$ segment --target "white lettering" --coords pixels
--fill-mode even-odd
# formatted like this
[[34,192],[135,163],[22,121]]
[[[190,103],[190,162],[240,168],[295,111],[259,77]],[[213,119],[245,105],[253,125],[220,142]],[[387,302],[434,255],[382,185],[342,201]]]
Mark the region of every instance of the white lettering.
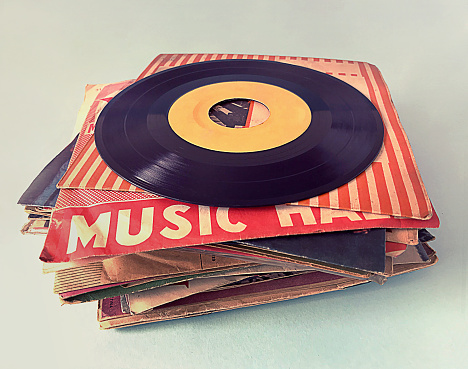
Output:
[[190,206],[179,204],[181,205],[172,205],[166,208],[163,212],[163,217],[170,222],[176,226],[178,226],[176,230],[166,227],[160,232],[161,235],[169,239],[180,239],[186,236],[191,232],[192,226],[190,222],[186,219],[175,213],[180,212],[184,213],[191,208]]
[[123,246],[133,246],[141,243],[147,240],[151,236],[153,229],[153,219],[154,207],[147,207],[142,209],[141,224],[140,230],[138,234],[134,235],[130,235],[130,222],[131,210],[129,209],[119,210],[118,215],[117,227],[116,232],[116,242]]
[[106,212],[99,215],[99,216],[93,224],[89,226],[84,216],[82,215],[75,215],[71,217],[69,240],[67,250],[67,254],[75,252],[77,248],[78,240],[79,238],[84,248],[90,242],[93,237],[95,237],[92,247],[97,248],[102,248],[106,246],[110,225],[111,212]]
[[320,208],[320,212],[321,224],[328,224],[333,222],[333,218],[338,218],[345,217],[349,219],[351,221],[358,221],[362,220],[356,212],[350,211],[339,210],[326,208]]
[[217,221],[219,226],[224,230],[228,232],[235,233],[244,231],[246,229],[247,225],[241,222],[233,223],[230,222],[229,217],[229,213],[228,215],[229,208],[221,208],[221,207],[217,209],[216,216]]
[[212,229],[210,211],[210,207],[208,206],[204,206],[200,205],[198,206],[199,220],[199,227],[200,235],[202,236],[207,235],[211,235],[212,233]]
[[316,220],[311,208],[306,206],[300,206],[278,205],[280,206],[275,206],[277,214],[281,227],[293,226],[291,215],[294,214],[300,214],[304,225],[308,225],[317,224]]

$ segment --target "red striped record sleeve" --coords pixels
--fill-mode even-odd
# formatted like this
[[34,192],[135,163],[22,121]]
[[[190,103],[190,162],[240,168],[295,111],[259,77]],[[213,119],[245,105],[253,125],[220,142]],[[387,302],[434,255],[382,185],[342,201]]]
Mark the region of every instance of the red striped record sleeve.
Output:
[[[429,219],[432,215],[432,208],[415,161],[414,156],[391,99],[389,91],[379,70],[373,65],[362,62],[315,58],[232,54],[162,54],[155,58],[137,79],[139,80],[152,74],[169,68],[186,64],[212,60],[229,59],[253,59],[277,61],[307,67],[336,77],[351,85],[369,98],[379,111],[385,126],[384,144],[379,155],[367,170],[348,183],[332,191],[310,199],[306,199],[294,204],[405,217],[420,219]],[[96,86],[89,98],[85,97],[85,104],[89,106],[69,168],[57,187],[67,189],[110,190],[99,193],[100,202],[107,201],[116,196],[113,192],[120,191],[118,196],[132,200],[139,191],[139,197],[154,198],[158,196],[146,193],[127,182],[110,170],[100,157],[94,143],[94,125],[101,110],[110,99],[134,81],[127,81],[113,84]],[[58,207],[63,207],[80,202],[80,198],[64,194],[59,197]]]

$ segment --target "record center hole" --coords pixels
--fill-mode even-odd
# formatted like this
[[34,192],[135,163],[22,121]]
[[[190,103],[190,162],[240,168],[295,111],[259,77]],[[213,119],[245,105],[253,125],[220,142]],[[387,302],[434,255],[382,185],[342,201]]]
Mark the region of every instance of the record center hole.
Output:
[[219,125],[230,128],[250,128],[264,123],[270,117],[270,110],[261,102],[249,99],[237,98],[220,101],[213,105],[209,111],[209,116],[211,120]]

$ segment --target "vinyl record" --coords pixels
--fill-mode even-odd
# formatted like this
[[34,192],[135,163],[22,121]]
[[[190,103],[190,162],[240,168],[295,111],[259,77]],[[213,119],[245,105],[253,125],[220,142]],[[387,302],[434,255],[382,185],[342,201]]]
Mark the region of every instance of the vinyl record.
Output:
[[[190,64],[166,70],[136,82],[113,98],[102,111],[96,124],[95,139],[99,153],[108,166],[120,176],[141,189],[179,201],[213,206],[238,207],[271,205],[298,201],[328,192],[350,181],[367,168],[379,152],[383,141],[384,129],[382,119],[373,104],[355,88],[338,79],[311,69],[278,62],[254,60],[221,60]],[[254,127],[238,129],[219,125],[209,118],[209,111],[219,101],[238,98],[255,100],[265,105],[271,111],[268,120]]]

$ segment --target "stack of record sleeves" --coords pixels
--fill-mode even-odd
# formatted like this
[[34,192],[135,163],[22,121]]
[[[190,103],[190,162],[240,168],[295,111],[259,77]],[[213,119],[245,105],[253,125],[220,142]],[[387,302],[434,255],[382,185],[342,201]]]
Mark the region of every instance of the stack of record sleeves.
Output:
[[47,234],[41,256],[44,273],[55,273],[54,291],[65,305],[98,300],[98,321],[103,329],[181,318],[333,291],[368,282],[384,283],[389,277],[433,265],[438,258],[428,244],[434,237],[425,229],[439,227],[439,220],[425,190],[410,146],[380,71],[373,65],[362,62],[316,58],[229,54],[165,54],[157,56],[136,80],[88,86],[76,125],[77,137],[45,167],[19,200],[29,215],[22,233]]

